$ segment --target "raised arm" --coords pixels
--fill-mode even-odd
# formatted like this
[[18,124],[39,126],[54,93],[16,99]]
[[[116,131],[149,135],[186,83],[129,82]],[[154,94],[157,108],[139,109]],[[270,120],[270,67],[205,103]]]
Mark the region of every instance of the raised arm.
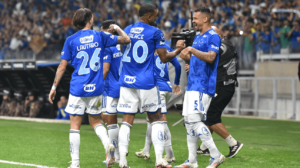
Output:
[[157,52],[160,58],[163,63],[166,63],[170,61],[177,55],[185,48],[185,40],[178,40],[176,46],[176,50],[172,52],[168,52],[166,48],[159,48],[158,47]]
[[117,39],[117,44],[129,44],[131,41],[129,37],[118,25],[112,24],[111,26],[110,24],[109,30],[114,29],[119,35]]
[[180,54],[180,57],[186,61],[187,62],[189,62],[191,55],[192,54],[201,60],[202,60],[209,63],[213,63],[217,55],[218,54],[214,51],[203,52],[191,47],[187,47],[187,48],[183,50]]
[[55,90],[59,83],[66,69],[68,62],[67,60],[62,59],[60,64],[57,69],[55,78],[54,79],[53,85],[49,95],[49,101],[52,105],[56,94],[56,90]]

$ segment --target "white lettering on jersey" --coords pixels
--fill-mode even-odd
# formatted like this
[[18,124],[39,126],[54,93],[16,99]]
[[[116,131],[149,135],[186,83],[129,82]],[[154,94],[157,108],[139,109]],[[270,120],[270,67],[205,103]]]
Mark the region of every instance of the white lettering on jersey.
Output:
[[217,33],[213,30],[211,30],[208,32],[212,35],[216,34]]
[[88,36],[87,36],[80,38],[80,42],[83,43],[89,43],[93,42],[93,40],[94,36],[92,35]]
[[85,49],[94,48],[99,46],[98,42],[94,42],[96,43],[91,43],[83,45],[77,46],[77,50],[80,51]]
[[165,45],[165,42],[161,41],[160,40],[160,45]]
[[217,50],[219,50],[219,47],[212,45],[211,44],[211,48],[213,48]]
[[116,53],[114,53],[113,56],[113,58],[116,58],[122,56],[122,53],[120,52]]
[[96,87],[95,85],[97,84],[87,84],[85,85],[84,86],[84,91],[87,92],[91,92],[95,91]]
[[137,28],[132,28],[130,31],[130,33],[140,33],[145,29],[142,27],[135,27]]
[[108,56],[106,56],[103,58],[104,60],[108,59]]
[[130,38],[135,39],[139,39],[139,40],[143,39],[144,34],[134,34],[130,33],[129,36]]
[[132,84],[136,82],[136,76],[131,76],[125,75],[124,81],[129,84]]

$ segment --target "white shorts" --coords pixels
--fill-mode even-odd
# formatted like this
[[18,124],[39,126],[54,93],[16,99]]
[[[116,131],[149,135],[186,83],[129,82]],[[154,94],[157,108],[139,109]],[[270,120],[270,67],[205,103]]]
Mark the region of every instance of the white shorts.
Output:
[[69,97],[68,103],[66,108],[65,111],[71,115],[76,115],[83,116],[85,112],[91,115],[97,115],[101,114],[102,104],[102,95],[93,97],[77,97],[70,94]]
[[105,114],[117,114],[117,107],[119,99],[120,98],[115,98],[108,96],[103,96],[102,103],[102,113]]
[[[206,113],[210,105],[210,104],[212,97],[211,97],[207,94],[196,91],[186,91],[184,98],[183,106],[183,110],[182,114],[183,116],[187,116],[195,114],[202,114],[206,116]],[[203,119],[201,120],[205,120],[207,119]]]
[[120,90],[120,98],[118,103],[117,110],[120,113],[131,114],[135,114],[139,112],[142,113],[146,112],[153,113],[157,112],[160,107],[160,96],[158,88],[156,87],[153,88],[148,90],[140,89],[129,88],[125,87],[121,87]]
[[167,112],[167,106],[166,108],[167,103],[167,99],[169,95],[170,92],[166,91],[160,91],[161,105],[161,114],[166,114]]

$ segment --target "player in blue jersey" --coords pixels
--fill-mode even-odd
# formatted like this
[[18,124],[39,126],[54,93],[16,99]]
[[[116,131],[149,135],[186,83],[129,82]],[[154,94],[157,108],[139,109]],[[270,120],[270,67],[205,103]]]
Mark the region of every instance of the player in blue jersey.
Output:
[[66,110],[70,115],[70,132],[69,136],[70,142],[70,150],[72,161],[71,168],[78,168],[79,166],[80,128],[84,112],[89,113],[89,120],[90,124],[94,129],[96,133],[101,140],[107,153],[106,167],[111,167],[114,162],[114,147],[110,142],[105,127],[101,124],[100,120],[102,96],[101,96],[104,90],[103,79],[103,56],[105,48],[119,44],[126,44],[130,43],[130,39],[123,30],[116,25],[111,25],[109,29],[117,31],[120,36],[115,36],[109,33],[102,32],[98,32],[91,30],[93,23],[93,16],[91,11],[86,8],[81,8],[74,13],[73,20],[73,24],[79,31],[66,39],[61,55],[61,62],[57,70],[53,85],[49,95],[49,100],[52,104],[56,94],[56,89],[66,69],[68,63],[70,60],[72,65],[75,69],[70,82],[70,92],[69,99]]
[[225,158],[218,150],[214,142],[210,131],[202,121],[206,121],[206,113],[209,107],[211,100],[215,95],[217,75],[217,70],[219,55],[219,48],[221,45],[221,40],[219,36],[211,27],[210,19],[211,14],[209,9],[206,7],[201,7],[196,9],[193,15],[193,23],[195,31],[200,31],[201,34],[195,36],[192,47],[188,47],[181,52],[180,57],[190,64],[187,87],[184,99],[183,111],[182,115],[184,116],[185,124],[187,131],[187,140],[189,153],[189,157],[187,161],[179,166],[175,166],[176,168],[181,167],[198,167],[197,158],[197,153],[196,149],[199,138],[200,138],[205,146],[209,149],[211,156],[210,162],[208,168],[214,168],[219,166],[225,159]]
[[[166,103],[167,105],[167,99],[171,96],[170,92],[172,92],[172,88],[171,83],[169,79],[169,73],[168,71],[169,63],[162,63],[156,52],[154,58],[155,58],[154,65],[155,75],[157,79],[157,85],[160,91],[161,105],[161,114],[163,114],[163,117],[165,121],[163,121],[164,125],[165,140],[165,144],[164,148],[166,152],[166,156],[164,158],[168,163],[172,163],[175,162],[175,158],[172,147],[170,130],[169,129],[167,124],[167,120],[166,116],[167,110]],[[151,137],[151,133],[152,127],[147,117],[147,130],[146,134],[145,145],[141,152],[136,152],[136,156],[146,159],[150,159],[150,149],[152,144]],[[175,56],[170,62],[175,68],[175,78],[173,91],[175,95],[179,95],[181,91],[179,81],[180,83],[181,67],[181,66],[179,62]],[[166,46],[168,52],[172,52],[171,46],[167,45]],[[152,26],[157,27],[156,23]]]
[[167,52],[163,33],[157,28],[151,26],[148,24],[155,22],[158,12],[156,7],[152,4],[144,4],[140,6],[139,15],[139,22],[133,24],[125,28],[124,30],[131,39],[131,43],[126,46],[123,46],[124,51],[122,61],[123,64],[119,80],[120,87],[120,97],[117,109],[118,112],[123,113],[123,121],[119,133],[119,147],[120,157],[119,168],[128,168],[126,157],[130,138],[130,130],[132,126],[135,115],[139,112],[142,113],[147,112],[147,115],[152,126],[152,140],[156,155],[156,167],[160,168],[169,166],[167,162],[163,160],[162,156],[164,148],[164,127],[162,122],[163,120],[160,110],[160,99],[154,69],[154,52],[156,50],[162,62],[165,63],[172,60],[181,50],[185,48],[185,45],[183,40],[178,41],[177,48],[174,52]]
[[[111,143],[115,146],[115,158],[117,164],[119,160],[118,137],[119,131],[119,127],[117,123],[117,105],[119,100],[120,92],[120,86],[118,83],[120,72],[120,66],[122,59],[123,54],[120,49],[120,45],[116,45],[118,46],[109,47],[105,49],[103,63],[103,71],[105,80],[103,98],[102,105],[103,103],[102,112],[102,119],[107,126],[109,138]],[[117,24],[112,20],[105,20],[101,25],[101,30],[108,33],[108,29],[111,24]],[[109,32],[113,34],[115,32]]]

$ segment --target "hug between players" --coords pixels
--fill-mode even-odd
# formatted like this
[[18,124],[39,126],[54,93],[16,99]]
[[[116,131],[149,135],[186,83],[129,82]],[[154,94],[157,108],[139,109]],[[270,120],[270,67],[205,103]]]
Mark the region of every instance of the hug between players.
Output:
[[[49,100],[52,104],[56,94],[56,89],[65,71],[69,60],[75,69],[71,78],[69,100],[65,110],[70,116],[70,133],[69,133],[71,161],[70,168],[79,168],[80,128],[83,114],[88,113],[90,124],[103,144],[106,154],[105,167],[112,167],[115,163],[119,163],[119,168],[129,168],[130,162],[128,163],[126,157],[129,153],[128,149],[130,138],[130,132],[136,113],[147,113],[147,128],[144,149],[135,153],[138,158],[150,159],[150,148],[153,143],[156,159],[155,168],[172,168],[170,164],[176,161],[172,148],[171,133],[167,124],[167,97],[172,91],[176,96],[181,93],[180,85],[181,67],[176,57],[178,55],[186,62],[185,69],[188,74],[188,80],[184,98],[182,115],[187,132],[187,145],[189,153],[187,160],[174,168],[186,167],[193,168],[198,168],[197,154],[211,156],[207,168],[216,168],[225,161],[225,156],[219,152],[212,138],[212,132],[218,133],[229,144],[229,153],[226,157],[234,157],[244,145],[234,139],[229,133],[221,120],[222,112],[230,101],[238,84],[236,77],[236,68],[237,54],[234,47],[229,40],[222,36],[221,31],[210,24],[211,16],[210,8],[204,7],[198,7],[192,14],[193,36],[176,40],[173,49],[165,43],[164,35],[155,23],[158,16],[158,10],[155,5],[147,3],[140,6],[138,22],[128,26],[123,30],[112,20],[104,21],[101,25],[101,31],[93,31],[93,16],[91,10],[84,8],[77,9],[73,17],[72,23],[79,31],[66,39],[61,55],[61,62],[57,70],[53,85],[49,95]],[[173,87],[170,83],[168,70],[169,61],[175,68],[175,79]],[[123,119],[120,128],[117,122],[117,113],[123,113]],[[107,129],[100,123],[101,115]],[[200,138],[202,143],[197,150],[197,145]],[[164,149],[167,155],[163,158]]]

